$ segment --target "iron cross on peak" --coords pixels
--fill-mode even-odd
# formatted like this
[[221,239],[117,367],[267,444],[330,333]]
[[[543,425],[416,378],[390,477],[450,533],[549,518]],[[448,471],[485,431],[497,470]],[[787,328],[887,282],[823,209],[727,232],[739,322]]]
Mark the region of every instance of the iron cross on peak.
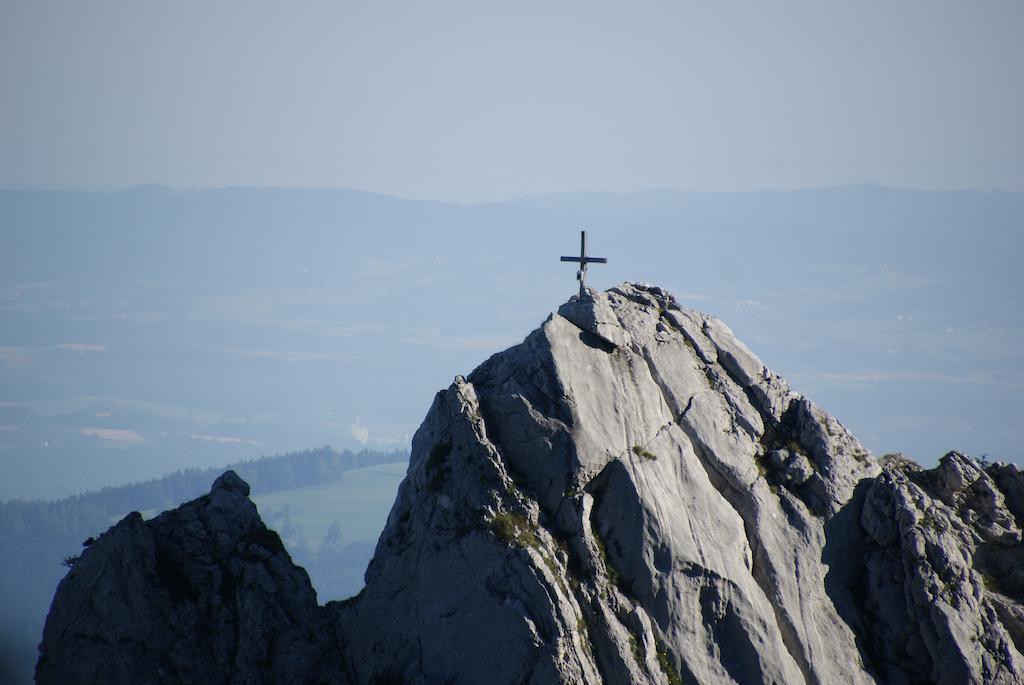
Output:
[[586,295],[585,280],[588,263],[607,263],[607,258],[595,257],[591,257],[587,256],[587,244],[586,231],[581,231],[581,249],[579,257],[562,256],[559,261],[579,263],[580,267],[577,273],[577,279],[580,285],[579,296],[582,300]]

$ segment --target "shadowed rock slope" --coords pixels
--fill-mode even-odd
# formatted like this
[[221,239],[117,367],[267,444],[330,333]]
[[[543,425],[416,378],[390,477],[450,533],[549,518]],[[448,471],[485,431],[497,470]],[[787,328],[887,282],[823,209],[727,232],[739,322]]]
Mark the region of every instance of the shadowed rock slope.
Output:
[[680,307],[659,288],[627,284],[583,300],[572,299],[520,344],[493,357],[438,395],[414,440],[410,465],[358,597],[319,608],[308,580],[261,522],[238,479],[227,473],[207,496],[148,522],[130,515],[87,549],[58,589],[44,634],[37,674],[40,682],[625,683],[1015,683],[1024,681],[1024,557],[1020,519],[1024,514],[1024,475],[1013,465],[982,466],[953,452],[930,472],[898,457],[880,465],[840,424],[769,371],[719,320]]

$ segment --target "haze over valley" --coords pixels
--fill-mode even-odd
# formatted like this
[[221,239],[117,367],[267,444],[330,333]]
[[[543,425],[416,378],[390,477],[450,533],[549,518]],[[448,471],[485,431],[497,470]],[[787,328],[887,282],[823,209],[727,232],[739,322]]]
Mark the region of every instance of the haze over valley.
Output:
[[[957,671],[925,654],[923,622],[846,602],[903,606],[884,592],[916,592],[924,578],[959,576],[963,593],[1011,614],[998,596],[1016,596],[1021,514],[1017,465],[1024,464],[1024,69],[1024,5],[1014,0],[823,3],[539,3],[263,2],[171,3],[35,1],[0,3],[0,557],[0,682],[31,681],[45,618],[60,579],[69,577],[43,671],[60,684],[88,671],[106,683],[111,629],[159,636],[141,625],[213,598],[218,653],[234,653],[234,626],[255,639],[255,666],[181,660],[178,680],[265,675],[267,635],[320,640],[323,616],[343,617],[339,634],[363,640],[439,588],[396,599],[422,572],[423,555],[383,568],[418,545],[441,550],[433,579],[455,578],[445,559],[476,559],[463,576],[533,609],[492,633],[508,663],[497,669],[481,646],[481,669],[504,675],[662,682],[698,661],[711,682],[758,680],[747,668],[830,683],[829,673],[868,674],[884,660],[910,679]],[[678,607],[705,607],[713,576],[729,596],[805,600],[743,615],[794,621],[767,637],[756,630],[701,644],[679,638],[724,617],[704,615],[670,625],[628,585],[643,577],[695,590]],[[278,665],[291,677],[325,668],[319,681],[402,676],[363,654],[388,652],[409,679],[448,680],[461,666],[374,645],[341,649],[294,639],[328,661]],[[853,585],[916,553],[893,544],[890,499],[923,487],[905,517],[946,523],[916,532],[971,562],[954,569],[943,562],[872,594]],[[97,618],[94,644],[80,645],[82,617],[115,605],[81,603],[95,573],[134,607],[182,589],[180,574],[136,542],[147,538],[200,575],[164,609]],[[988,645],[930,646],[937,656],[1004,659],[1008,637],[993,623],[970,633]],[[277,617],[303,606],[315,620],[254,625],[229,613],[245,595]],[[224,538],[238,542],[223,558],[245,582],[218,586],[222,571],[184,557]],[[579,231],[589,236],[591,298],[558,311],[575,293]],[[526,667],[536,625],[554,639],[554,672]],[[704,570],[684,577],[641,566],[691,535],[669,567]],[[774,646],[738,660],[705,658],[747,638]],[[650,540],[629,552],[636,507],[651,509]],[[173,625],[148,652],[161,658],[191,640]],[[106,572],[103,561],[149,558],[140,576]],[[249,581],[269,569],[290,591],[269,597]],[[527,398],[537,410],[523,422],[492,408]],[[941,510],[953,496],[978,499],[985,515]],[[904,655],[887,651],[903,642],[860,622],[919,636]],[[748,560],[742,541],[777,560],[777,575]],[[820,651],[817,636],[843,634],[844,653]],[[231,511],[213,527],[165,525]],[[829,614],[799,635],[810,606]],[[515,384],[543,366],[551,382]],[[480,584],[485,568],[521,569]],[[564,441],[544,462],[555,423]],[[849,570],[849,598],[830,568]],[[489,635],[469,621],[457,639]],[[671,445],[648,445],[672,423]],[[481,458],[448,459],[445,444]],[[489,605],[483,595],[454,624]],[[362,592],[374,598],[318,607]],[[532,601],[558,595],[554,613]],[[962,626],[982,624],[957,606]],[[598,503],[617,482],[621,499]],[[519,592],[546,577],[547,590]]]
[[0,498],[53,498],[197,467],[328,444],[338,448],[404,450],[436,391],[490,355],[517,342],[575,291],[573,267],[557,260],[578,250],[578,228],[588,228],[592,254],[609,257],[609,264],[590,267],[589,281],[599,290],[629,279],[670,287],[681,302],[724,319],[776,371],[831,411],[877,454],[902,451],[927,464],[952,447],[993,459],[1020,460],[1024,435],[1017,419],[1024,382],[1023,195],[1012,193],[934,193],[864,186],[807,191],[730,194],[647,193],[550,195],[477,205],[411,201],[350,191],[249,189],[179,192],[154,186],[104,193],[7,191],[0,194],[0,428]]

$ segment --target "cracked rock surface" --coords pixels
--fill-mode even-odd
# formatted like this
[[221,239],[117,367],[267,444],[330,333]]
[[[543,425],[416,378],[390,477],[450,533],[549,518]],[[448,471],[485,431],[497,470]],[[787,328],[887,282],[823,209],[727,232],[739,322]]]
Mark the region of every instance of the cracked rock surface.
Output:
[[48,620],[38,673],[42,682],[635,683],[1021,683],[1024,630],[1024,553],[1019,516],[1024,515],[1024,476],[1014,465],[981,466],[953,452],[930,472],[897,458],[880,464],[834,419],[769,371],[719,320],[678,306],[668,292],[650,286],[627,284],[565,304],[521,344],[499,353],[437,395],[413,441],[410,464],[358,597],[318,607],[307,579],[261,524],[239,483],[215,485],[211,495],[148,522],[129,516],[88,549],[60,587]]
[[146,522],[137,512],[129,515],[88,547],[59,586],[44,629],[36,677],[39,683],[305,683],[320,670],[331,674],[340,670],[329,659],[336,650],[324,641],[323,616],[306,572],[292,563],[277,534],[264,526],[248,496],[250,487],[231,470],[216,480],[209,494]]

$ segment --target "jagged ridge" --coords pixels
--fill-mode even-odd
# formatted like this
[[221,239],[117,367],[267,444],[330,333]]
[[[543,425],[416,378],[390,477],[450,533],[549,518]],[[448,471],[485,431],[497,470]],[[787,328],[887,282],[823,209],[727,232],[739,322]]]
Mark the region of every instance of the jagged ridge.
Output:
[[[934,472],[918,471],[900,462],[880,466],[839,422],[794,392],[715,319],[681,307],[662,289],[630,284],[568,303],[519,345],[500,353],[438,395],[413,441],[410,465],[358,598],[306,612],[292,627],[303,656],[276,667],[279,650],[263,644],[270,671],[221,664],[218,674],[254,682],[281,682],[282,667],[293,682],[649,682],[1019,682],[1021,678],[1021,542],[1022,476],[1017,468],[998,464],[985,472],[960,455],[949,454]],[[60,588],[48,621],[39,669],[41,682],[55,682],[94,648],[67,628],[84,611],[97,624],[114,619],[77,600],[97,581],[113,595],[146,596],[160,585],[132,575],[126,583],[90,548]],[[129,557],[138,543],[123,529],[145,527],[161,540],[157,521],[121,523],[100,540]],[[234,654],[260,652],[241,648],[250,627],[239,613]],[[276,607],[278,589],[245,600]],[[200,604],[215,590],[191,584]],[[121,622],[135,621],[127,600]],[[237,593],[217,601],[239,602]]]

